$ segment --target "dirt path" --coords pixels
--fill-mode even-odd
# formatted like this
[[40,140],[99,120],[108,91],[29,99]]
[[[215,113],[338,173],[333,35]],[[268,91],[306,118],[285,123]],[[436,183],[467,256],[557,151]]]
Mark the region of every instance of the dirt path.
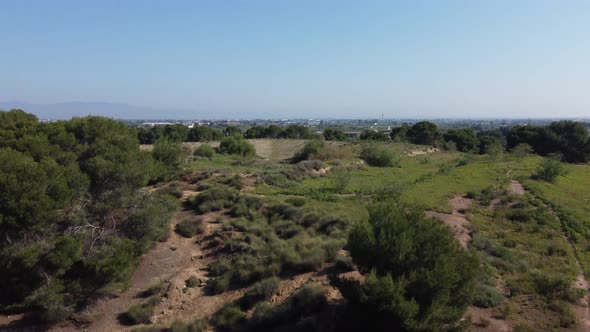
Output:
[[525,194],[525,190],[523,186],[519,181],[515,180],[511,180],[509,187],[510,192],[515,195],[523,195]]
[[443,213],[435,211],[426,211],[425,213],[427,216],[436,218],[448,225],[451,229],[455,238],[457,239],[463,248],[467,248],[469,243],[471,240],[471,224],[464,213],[472,204],[472,200],[461,196],[457,196],[452,199],[449,202],[452,208],[452,213]]
[[[425,211],[426,215],[432,217],[436,218],[450,226],[454,236],[463,248],[467,249],[471,239],[471,224],[464,212],[469,209],[474,201],[459,195],[451,199],[449,203],[452,208],[452,213],[443,213],[435,211]],[[480,308],[473,306],[469,306],[465,314],[464,319],[470,317],[472,321],[472,325],[469,330],[471,331],[498,332],[506,332],[513,330],[506,321],[493,318],[493,311],[488,308]]]
[[511,326],[504,320],[494,318],[493,315],[492,310],[488,308],[480,308],[472,306],[469,306],[466,312],[466,316],[470,316],[472,321],[472,326],[468,331],[487,332],[508,332],[513,330]]
[[574,287],[578,289],[582,289],[585,291],[585,295],[576,303],[573,305],[573,309],[578,321],[577,331],[584,332],[590,331],[590,294],[589,292],[590,286],[583,273],[580,265],[577,260],[577,264],[580,272],[577,275],[576,281]]
[[[177,223],[187,219],[200,219],[206,225],[205,230],[210,231],[219,213],[211,213],[200,216],[195,215],[191,209],[183,206],[171,219],[169,238],[164,242],[159,242],[148,252],[141,259],[130,281],[131,287],[117,297],[101,299],[93,303],[85,310],[88,315],[98,318],[85,328],[86,331],[118,331],[132,328],[120,324],[118,316],[123,313],[132,305],[146,301],[138,295],[151,286],[164,282],[166,289],[161,300],[156,306],[152,319],[153,323],[165,325],[170,323],[173,317],[182,316],[180,311],[185,307],[187,296],[197,292],[202,299],[192,304],[200,310],[191,310],[191,317],[195,316],[195,312],[214,310],[218,308],[215,304],[221,300],[214,297],[204,297],[202,288],[191,292],[186,291],[186,281],[190,276],[195,275],[203,280],[207,280],[202,275],[208,264],[199,244],[195,242],[195,238],[185,238],[178,235],[174,230]],[[70,323],[60,326],[54,327],[49,331],[78,331],[79,328]],[[190,196],[200,193],[185,187],[180,201],[185,202]]]
[[[179,271],[193,265],[192,257],[197,253],[194,240],[181,237],[173,230],[176,224],[193,212],[184,210],[175,213],[171,221],[169,238],[164,242],[160,242],[152,249],[142,257],[138,267],[131,278],[131,287],[117,297],[109,299],[97,300],[85,310],[90,315],[99,318],[84,329],[88,331],[111,331],[122,330],[128,327],[119,324],[118,316],[123,313],[132,305],[144,301],[138,295],[154,284],[167,280],[178,274]],[[78,331],[79,329],[72,325],[67,325],[53,328],[49,331]]]

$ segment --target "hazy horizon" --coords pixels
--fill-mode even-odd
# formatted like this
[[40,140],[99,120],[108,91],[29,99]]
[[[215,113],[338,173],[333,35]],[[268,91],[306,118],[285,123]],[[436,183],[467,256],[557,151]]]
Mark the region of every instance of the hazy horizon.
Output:
[[[46,105],[68,103],[113,105],[104,112],[119,118],[137,118],[135,113],[152,111],[161,119],[183,119],[192,114],[197,118],[355,118],[435,118],[479,119],[496,118],[590,118],[590,62],[590,42],[590,3],[581,1],[497,1],[493,2],[445,1],[390,2],[316,1],[282,2],[266,1],[234,2],[205,1],[164,3],[132,1],[105,1],[94,3],[67,1],[0,2],[0,25],[4,49],[0,57],[4,79],[0,84],[0,105],[33,104]],[[93,110],[80,108],[81,116]]]

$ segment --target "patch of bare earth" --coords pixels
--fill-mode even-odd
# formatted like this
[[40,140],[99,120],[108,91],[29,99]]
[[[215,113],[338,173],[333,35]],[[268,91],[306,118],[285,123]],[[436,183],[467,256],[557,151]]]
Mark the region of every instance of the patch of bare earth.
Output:
[[[438,219],[448,225],[451,229],[454,236],[463,248],[467,249],[468,245],[471,240],[471,224],[465,213],[473,205],[473,200],[459,195],[449,200],[449,204],[452,208],[452,213],[443,213],[435,211],[425,211],[426,215]],[[486,308],[487,309],[470,306],[465,313],[465,317],[470,317],[472,322],[470,330],[474,331],[495,332],[512,331],[510,325],[504,320],[494,318],[494,313],[492,309]]]
[[493,313],[491,309],[487,309],[471,306],[467,308],[466,316],[471,316],[472,325],[470,331],[487,332],[505,332],[512,331],[512,327],[504,320],[494,318]]
[[515,195],[523,195],[525,194],[525,190],[523,186],[520,182],[515,180],[511,180],[509,187],[510,192]]
[[439,151],[439,149],[438,148],[430,147],[429,148],[421,150],[417,150],[411,151],[408,153],[407,152],[407,156],[411,157],[433,153]]
[[272,155],[273,149],[272,141],[268,139],[249,139],[248,141],[252,144],[254,145],[256,152],[257,155],[265,159],[270,159]]
[[311,173],[318,176],[324,176],[328,174],[331,171],[332,167],[333,166],[329,166],[327,167],[318,169],[318,170],[313,169],[312,171],[311,169]]
[[589,291],[590,289],[588,281],[585,278],[581,267],[578,261],[578,267],[580,271],[577,276],[574,286],[576,289],[580,289],[584,290],[584,296],[580,299],[573,305],[573,309],[578,321],[577,322],[577,331],[585,332],[590,331],[590,298]]
[[282,281],[276,293],[271,298],[269,302],[275,305],[281,304],[282,303],[304,285],[310,283],[318,284],[325,290],[328,301],[332,303],[343,301],[343,297],[338,289],[331,285],[330,281],[325,270],[314,272],[310,272],[297,275]]
[[256,175],[254,174],[241,174],[243,186],[244,187],[240,190],[243,192],[250,192],[254,190],[257,179]]
[[426,211],[425,214],[430,217],[433,217],[443,222],[450,227],[454,236],[463,248],[467,248],[469,243],[471,240],[471,224],[464,213],[472,204],[472,200],[461,196],[457,196],[452,199],[449,202],[452,208],[452,213],[443,213],[435,211]]

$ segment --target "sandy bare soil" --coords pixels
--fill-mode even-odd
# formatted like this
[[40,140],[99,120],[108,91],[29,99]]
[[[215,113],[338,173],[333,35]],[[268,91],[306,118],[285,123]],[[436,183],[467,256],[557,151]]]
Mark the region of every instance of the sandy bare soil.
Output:
[[425,213],[427,216],[436,218],[448,225],[451,229],[455,238],[457,239],[463,248],[467,248],[469,243],[471,240],[471,224],[464,213],[472,204],[472,200],[461,196],[457,196],[452,199],[449,202],[453,210],[451,214],[434,211],[426,211]]
[[468,308],[465,316],[470,316],[472,321],[471,331],[486,332],[505,332],[512,331],[512,328],[506,320],[497,319],[493,317],[492,309],[481,308],[470,306]]
[[525,190],[523,186],[520,182],[512,179],[509,188],[511,193],[517,195],[523,195],[525,194]]
[[589,294],[590,287],[588,282],[585,278],[581,267],[578,261],[578,267],[580,272],[578,273],[574,287],[578,289],[583,289],[585,292],[585,294],[578,302],[573,305],[573,309],[578,321],[577,331],[584,332],[590,331],[590,292]]
[[429,147],[426,149],[422,150],[418,150],[410,151],[411,152],[407,153],[407,156],[411,157],[433,153],[439,151],[439,148]]

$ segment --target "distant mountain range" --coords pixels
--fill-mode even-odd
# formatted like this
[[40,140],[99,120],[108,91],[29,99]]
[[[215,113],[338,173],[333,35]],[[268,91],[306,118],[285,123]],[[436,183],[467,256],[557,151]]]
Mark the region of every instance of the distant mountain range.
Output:
[[204,114],[200,112],[178,109],[170,110],[136,106],[120,103],[94,102],[68,102],[49,104],[38,104],[22,102],[0,102],[0,110],[21,109],[27,112],[34,114],[40,119],[69,119],[73,117],[81,117],[89,115],[103,116],[118,119],[191,119],[202,118]]

